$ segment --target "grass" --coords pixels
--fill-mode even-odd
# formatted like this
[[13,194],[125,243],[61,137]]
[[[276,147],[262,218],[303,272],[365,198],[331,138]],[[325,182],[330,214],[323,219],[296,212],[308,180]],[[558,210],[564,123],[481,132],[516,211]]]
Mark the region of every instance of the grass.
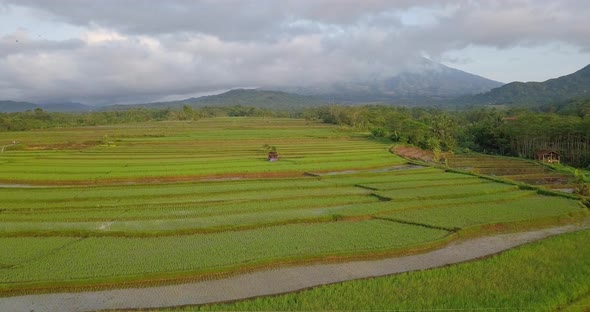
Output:
[[[115,287],[128,283],[198,277],[204,274],[245,270],[291,262],[376,256],[419,249],[448,242],[466,230],[471,235],[483,234],[485,226],[534,226],[551,224],[583,216],[587,211],[575,199],[541,195],[536,192],[464,174],[406,164],[403,159],[389,153],[387,143],[370,139],[367,135],[305,120],[253,118],[220,118],[186,122],[163,122],[14,133],[0,133],[0,140],[15,139],[25,143],[25,149],[0,153],[0,242],[6,251],[0,257],[0,295],[99,285]],[[271,163],[265,160],[264,143],[278,146],[281,161]]]
[[352,281],[317,287],[296,293],[241,301],[234,303],[178,308],[162,309],[158,311],[273,311],[296,310],[302,311],[349,310],[425,311],[442,310],[465,311],[483,310],[500,311],[553,311],[571,305],[567,311],[587,311],[590,307],[588,296],[590,292],[590,249],[586,246],[590,238],[590,230],[562,235],[532,244],[523,246],[483,260],[441,268],[383,277]]
[[520,221],[531,220],[538,218],[564,216],[584,212],[575,201],[563,200],[557,197],[550,197],[536,195],[523,198],[516,198],[512,200],[492,203],[466,203],[461,205],[457,205],[424,209],[415,209],[398,211],[382,216],[398,220],[424,224],[439,227],[463,229],[479,225],[515,222]]
[[574,180],[573,171],[569,172],[565,170],[554,170],[549,166],[541,164],[528,160],[511,157],[503,157],[472,153],[465,154],[453,155],[449,157],[448,165],[451,167],[471,171],[475,173],[501,177],[529,184],[537,185],[552,189],[572,189]]
[[3,238],[3,249],[15,259],[20,259],[24,263],[16,267],[0,271],[0,288],[18,288],[22,285],[29,287],[33,284],[71,280],[100,281],[115,277],[129,276],[129,279],[143,279],[160,272],[167,272],[179,275],[191,275],[213,271],[223,271],[252,266],[267,262],[308,259],[380,252],[424,245],[443,238],[449,234],[446,230],[424,229],[419,227],[380,220],[356,222],[338,222],[318,224],[296,224],[263,228],[237,232],[225,232],[212,234],[149,238],[89,238],[81,239],[42,258],[36,258],[35,255],[46,252],[45,244],[64,245],[64,238],[28,238],[27,245],[30,247],[26,250],[22,249],[23,238]]
[[[518,221],[549,217],[560,217],[583,211],[576,201],[537,195],[529,191],[521,191],[515,186],[496,183],[466,175],[454,174],[427,168],[407,171],[387,171],[376,173],[354,173],[317,178],[304,176],[290,179],[269,179],[118,186],[0,189],[0,193],[6,195],[2,205],[0,236],[150,236],[217,232],[229,230],[240,230],[272,225],[307,222],[329,222],[343,218],[364,218],[379,217],[440,227],[461,228],[476,224]],[[455,186],[460,181],[462,187]],[[66,203],[62,198],[70,198]]]
[[21,238],[0,238],[0,243],[3,247],[3,251],[0,255],[0,268],[12,267],[17,265],[21,265],[44,256],[51,252],[59,249],[66,245],[75,241],[75,239],[69,238],[32,238],[25,237]]
[[482,181],[481,183],[473,184],[450,185],[436,185],[428,187],[421,187],[419,183],[412,188],[406,188],[378,191],[377,194],[389,198],[395,201],[413,200],[419,198],[443,198],[462,197],[477,194],[488,194],[508,192],[518,189],[516,186],[500,184],[499,183],[487,182],[488,183]]
[[[358,168],[382,167],[404,162],[399,158],[393,157],[386,152],[387,145],[354,133],[341,131],[337,127],[291,119],[239,118],[202,119],[197,122],[164,122],[70,129],[55,129],[17,133],[0,133],[0,140],[19,140],[26,146],[25,150],[13,151],[0,155],[1,172],[0,179],[3,183],[44,184],[107,184],[112,181],[131,182],[151,181],[163,178],[175,179],[181,177],[202,177],[222,175],[266,174],[276,172],[299,172],[319,170],[333,170],[353,167]],[[282,161],[271,164],[265,161],[266,154],[262,148],[264,144],[277,145]],[[108,141],[114,144],[108,146],[102,145],[100,141]]]

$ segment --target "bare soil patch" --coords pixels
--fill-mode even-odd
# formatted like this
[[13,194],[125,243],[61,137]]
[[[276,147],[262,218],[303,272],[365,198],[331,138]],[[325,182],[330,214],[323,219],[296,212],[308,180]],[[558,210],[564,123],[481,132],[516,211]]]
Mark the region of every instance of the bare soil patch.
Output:
[[405,158],[417,160],[425,162],[432,162],[434,159],[434,153],[431,151],[424,150],[417,147],[405,146],[395,146],[390,150],[394,153]]

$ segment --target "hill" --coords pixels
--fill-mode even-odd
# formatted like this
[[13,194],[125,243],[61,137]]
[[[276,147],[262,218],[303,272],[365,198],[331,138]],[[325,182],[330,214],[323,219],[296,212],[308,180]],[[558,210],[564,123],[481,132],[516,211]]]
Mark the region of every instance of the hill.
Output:
[[27,110],[32,110],[40,106],[37,105],[32,103],[27,102],[7,101],[0,101],[0,112],[8,113],[15,112],[23,112]]
[[92,111],[93,107],[79,103],[75,103],[67,102],[59,103],[37,104],[28,102],[8,101],[0,101],[0,112],[7,113],[20,112],[24,112],[28,110],[33,110],[37,108],[40,108],[48,112],[85,112]]
[[456,98],[457,96],[477,94],[501,86],[502,83],[456,69],[422,58],[419,61],[398,74],[385,78],[378,78],[370,80],[337,83],[321,86],[304,87],[290,86],[263,88],[271,90],[280,90],[298,94],[316,96],[333,102],[348,103],[379,102],[414,105],[427,104],[436,104],[446,99]]
[[516,105],[530,107],[537,107],[549,104],[565,102],[571,99],[578,98],[590,97],[590,65],[589,65],[571,74],[541,82],[513,82],[487,92],[470,97],[461,98],[460,102],[464,104],[497,104]]
[[58,102],[54,103],[43,104],[39,106],[44,110],[50,112],[88,112],[93,110],[94,108],[90,106],[84,104],[71,102]]
[[115,110],[137,108],[179,108],[185,105],[197,108],[197,107],[214,106],[222,107],[235,106],[252,106],[260,108],[277,109],[292,109],[312,106],[326,104],[326,101],[317,97],[294,94],[278,91],[274,91],[251,89],[234,89],[221,94],[206,96],[175,101],[159,102],[141,104],[123,105],[115,105],[103,107],[102,110]]

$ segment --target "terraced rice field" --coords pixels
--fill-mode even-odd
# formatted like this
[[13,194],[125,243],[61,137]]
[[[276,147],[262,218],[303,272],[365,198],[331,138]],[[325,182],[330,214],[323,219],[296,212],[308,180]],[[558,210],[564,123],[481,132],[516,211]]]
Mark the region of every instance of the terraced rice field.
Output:
[[395,275],[350,281],[321,286],[295,293],[253,299],[222,304],[161,309],[156,311],[178,312],[183,311],[337,311],[345,310],[394,311],[574,311],[582,312],[590,309],[590,248],[580,248],[586,246],[590,236],[590,230],[586,230],[554,237],[532,244],[520,247],[483,260],[428,270],[424,270]]
[[[0,294],[4,295],[78,287],[105,288],[156,284],[180,280],[211,278],[213,274],[223,274],[279,265],[385,256],[435,247],[457,238],[466,230],[473,234],[499,226],[516,227],[567,221],[586,215],[588,211],[576,200],[547,196],[471,176],[405,164],[404,160],[389,153],[387,144],[369,139],[366,135],[303,120],[240,118],[221,118],[188,123],[156,123],[10,134],[27,143],[28,149],[0,154],[0,177],[4,186],[0,188],[0,241],[4,251],[0,255]],[[276,145],[282,158],[274,163],[266,161],[262,144]],[[83,143],[100,140],[106,136],[115,143],[107,145]]]
[[[67,184],[101,184],[190,180],[197,177],[222,178],[241,176],[251,177],[258,175],[298,173],[305,171],[327,171],[354,168],[381,167],[403,162],[385,152],[386,146],[366,140],[366,136],[355,134],[322,124],[289,119],[220,118],[200,120],[196,122],[167,122],[95,127],[14,133],[0,133],[0,142],[21,141],[26,149],[2,154],[0,158],[0,164],[4,166],[0,172],[0,183],[15,183],[44,185]],[[282,160],[271,165],[263,160],[268,156],[261,147],[266,144],[277,146]]]
[[569,192],[574,188],[574,178],[571,174],[561,173],[535,162],[523,159],[494,156],[473,153],[469,154],[451,155],[448,159],[448,165],[451,167],[466,170],[485,175],[497,176],[534,185],[545,187],[550,189],[561,190]]

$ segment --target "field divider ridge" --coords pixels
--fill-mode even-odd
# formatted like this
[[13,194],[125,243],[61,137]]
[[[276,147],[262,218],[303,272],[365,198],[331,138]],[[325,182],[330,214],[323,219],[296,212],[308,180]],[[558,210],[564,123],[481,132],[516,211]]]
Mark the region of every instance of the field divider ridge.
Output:
[[431,229],[440,230],[446,231],[450,233],[457,233],[462,229],[460,228],[450,228],[438,226],[427,224],[402,220],[388,217],[372,216],[373,219],[381,220],[410,225],[418,226],[427,228]]

